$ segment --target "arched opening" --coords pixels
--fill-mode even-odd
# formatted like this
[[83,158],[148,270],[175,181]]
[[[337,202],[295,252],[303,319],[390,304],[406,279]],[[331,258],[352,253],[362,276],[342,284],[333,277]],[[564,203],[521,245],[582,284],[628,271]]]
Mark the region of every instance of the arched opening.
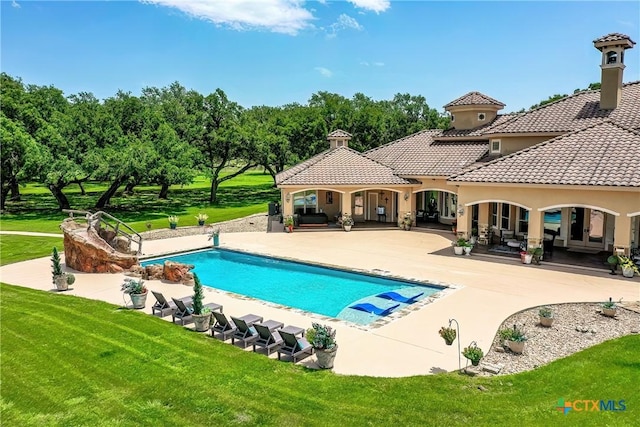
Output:
[[458,199],[456,192],[436,188],[432,189],[423,189],[416,192],[416,225],[420,227],[439,229],[448,229],[455,224]]
[[618,57],[618,55],[616,51],[610,51],[606,53],[606,64],[613,64],[617,63]]

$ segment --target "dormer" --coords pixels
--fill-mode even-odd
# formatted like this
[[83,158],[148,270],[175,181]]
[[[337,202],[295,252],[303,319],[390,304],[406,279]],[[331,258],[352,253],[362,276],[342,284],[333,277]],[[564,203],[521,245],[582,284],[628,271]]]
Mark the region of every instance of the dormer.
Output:
[[340,147],[348,147],[349,142],[352,137],[352,135],[347,132],[340,129],[337,129],[332,132],[328,134],[327,139],[330,145],[330,149],[334,149]]
[[479,92],[470,92],[444,106],[445,110],[451,114],[451,126],[455,129],[461,130],[472,129],[489,123],[497,117],[497,112],[506,106],[500,102]]
[[593,41],[595,47],[602,52],[601,74],[600,109],[615,109],[619,104],[622,90],[624,63],[624,51],[633,47],[636,43],[630,37],[619,33],[612,33]]

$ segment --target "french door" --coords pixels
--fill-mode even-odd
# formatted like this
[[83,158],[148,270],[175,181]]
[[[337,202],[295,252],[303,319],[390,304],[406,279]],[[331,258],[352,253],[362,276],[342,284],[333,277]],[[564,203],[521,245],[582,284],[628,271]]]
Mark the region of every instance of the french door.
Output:
[[569,242],[571,246],[599,248],[604,248],[605,236],[606,215],[604,212],[594,209],[576,207],[571,209],[570,228],[570,240]]

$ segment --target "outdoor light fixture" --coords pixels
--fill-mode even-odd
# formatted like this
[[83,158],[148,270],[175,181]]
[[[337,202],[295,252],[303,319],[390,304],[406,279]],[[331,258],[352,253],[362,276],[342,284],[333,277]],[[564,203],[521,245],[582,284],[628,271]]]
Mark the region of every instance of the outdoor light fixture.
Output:
[[285,199],[287,203],[289,203],[291,199],[291,193],[287,193]]
[[465,215],[464,214],[464,207],[462,206],[460,206],[457,211],[459,216]]
[[409,192],[405,192],[404,195],[404,200],[406,201],[408,200],[410,196]]

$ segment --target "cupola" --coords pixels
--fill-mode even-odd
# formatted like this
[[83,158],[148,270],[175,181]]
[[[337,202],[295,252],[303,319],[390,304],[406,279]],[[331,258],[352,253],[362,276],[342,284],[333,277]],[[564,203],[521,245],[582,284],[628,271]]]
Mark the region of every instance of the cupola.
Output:
[[505,104],[479,92],[470,92],[443,106],[445,110],[451,114],[451,126],[455,129],[461,130],[472,129],[489,123],[497,116],[497,112],[506,106]]
[[330,149],[334,149],[340,147],[348,147],[349,142],[352,137],[352,135],[347,132],[340,129],[337,129],[328,134],[327,139],[330,145]]

